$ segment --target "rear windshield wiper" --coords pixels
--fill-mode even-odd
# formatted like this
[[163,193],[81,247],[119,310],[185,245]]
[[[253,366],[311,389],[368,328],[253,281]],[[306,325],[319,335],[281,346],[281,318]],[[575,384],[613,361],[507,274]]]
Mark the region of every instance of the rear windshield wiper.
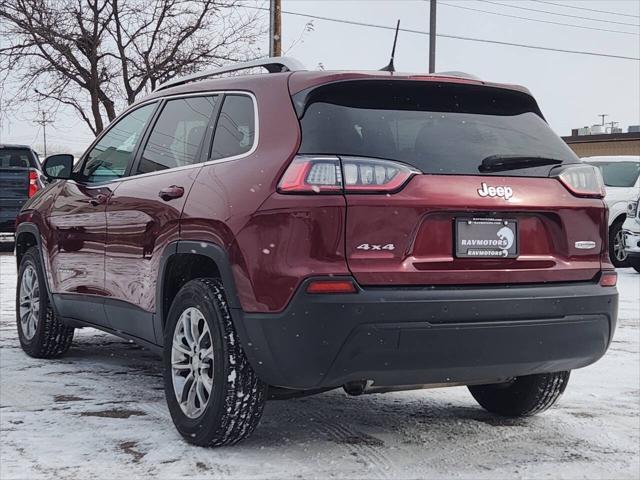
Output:
[[564,161],[557,159],[548,157],[536,156],[501,155],[493,155],[485,158],[483,160],[478,168],[479,172],[487,172],[511,170],[539,166],[560,164]]

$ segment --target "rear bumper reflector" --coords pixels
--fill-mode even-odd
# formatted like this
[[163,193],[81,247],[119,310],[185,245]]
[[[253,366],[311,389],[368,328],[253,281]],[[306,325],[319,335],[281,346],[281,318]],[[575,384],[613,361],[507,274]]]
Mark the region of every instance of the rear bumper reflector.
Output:
[[602,273],[599,283],[601,286],[610,287],[616,286],[617,282],[617,273],[614,271],[608,271]]
[[352,281],[348,280],[317,280],[309,283],[305,292],[312,294],[327,294],[350,293],[356,293],[357,289]]

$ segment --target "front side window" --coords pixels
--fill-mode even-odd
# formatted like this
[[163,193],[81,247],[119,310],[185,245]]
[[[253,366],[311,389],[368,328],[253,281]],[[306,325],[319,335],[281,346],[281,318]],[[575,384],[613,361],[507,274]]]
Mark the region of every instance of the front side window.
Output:
[[255,120],[253,102],[249,96],[245,95],[227,95],[224,100],[217,124],[214,139],[211,158],[216,159],[234,157],[243,154],[251,150],[255,139]]
[[215,109],[218,96],[205,96],[182,98],[168,101],[164,107],[153,128],[145,147],[136,174],[147,173],[194,164],[199,162],[198,152],[205,136],[207,127]]
[[100,140],[89,153],[81,173],[82,180],[88,183],[96,183],[114,180],[124,176],[128,165],[132,159],[136,145],[149,119],[155,108],[155,104],[148,104],[137,109],[120,119]]

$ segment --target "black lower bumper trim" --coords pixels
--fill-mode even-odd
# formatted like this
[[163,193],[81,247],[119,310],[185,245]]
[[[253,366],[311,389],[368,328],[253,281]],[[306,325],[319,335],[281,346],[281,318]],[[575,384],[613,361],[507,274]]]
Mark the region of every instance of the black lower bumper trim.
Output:
[[234,311],[243,328],[241,332],[247,355],[258,375],[269,384],[289,388],[308,389],[342,385],[347,381],[373,380],[375,385],[404,385],[438,383],[490,383],[521,375],[574,369],[593,363],[605,353],[615,329],[618,297],[616,287],[602,287],[595,283],[579,283],[508,287],[368,289],[350,295],[312,295],[305,293],[306,281],[300,288],[285,311],[275,314],[244,313],[239,310]]

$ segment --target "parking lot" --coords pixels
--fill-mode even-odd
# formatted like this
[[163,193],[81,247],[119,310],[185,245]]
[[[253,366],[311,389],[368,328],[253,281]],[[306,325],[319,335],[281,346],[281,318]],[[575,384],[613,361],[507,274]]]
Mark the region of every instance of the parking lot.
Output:
[[640,474],[640,303],[640,275],[631,269],[619,270],[620,309],[619,322],[612,346],[604,358],[596,364],[573,373],[566,392],[554,410],[527,420],[498,419],[481,410],[464,387],[435,390],[349,397],[340,390],[302,399],[270,402],[255,435],[240,445],[219,449],[204,449],[187,445],[174,429],[165,406],[159,358],[152,353],[121,339],[88,328],[77,332],[73,347],[64,358],[46,361],[29,358],[20,349],[15,327],[14,294],[16,274],[13,254],[0,253],[0,478],[131,478],[155,476],[165,478],[191,477],[224,478],[402,478],[435,477],[482,478],[637,478]]

